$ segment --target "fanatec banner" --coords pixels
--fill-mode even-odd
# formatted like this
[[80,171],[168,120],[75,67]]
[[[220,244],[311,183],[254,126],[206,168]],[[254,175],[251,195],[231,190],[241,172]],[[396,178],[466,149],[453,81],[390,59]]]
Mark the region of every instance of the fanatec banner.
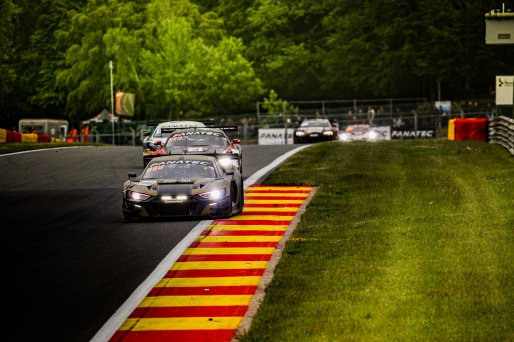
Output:
[[[282,145],[286,143],[286,130],[283,128],[276,129],[258,129],[258,145]],[[294,130],[294,128],[287,129],[287,144],[293,144],[293,134]]]
[[416,130],[406,129],[402,130],[402,129],[393,128],[391,132],[391,139],[428,139],[435,138],[436,136],[436,131],[434,130]]

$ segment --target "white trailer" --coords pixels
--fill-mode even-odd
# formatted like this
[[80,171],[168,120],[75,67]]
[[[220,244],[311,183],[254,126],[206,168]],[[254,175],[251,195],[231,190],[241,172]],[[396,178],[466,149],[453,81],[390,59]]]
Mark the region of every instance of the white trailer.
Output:
[[67,120],[53,119],[21,119],[19,122],[19,132],[24,133],[33,133],[44,134],[54,138],[65,140],[69,129],[69,124]]

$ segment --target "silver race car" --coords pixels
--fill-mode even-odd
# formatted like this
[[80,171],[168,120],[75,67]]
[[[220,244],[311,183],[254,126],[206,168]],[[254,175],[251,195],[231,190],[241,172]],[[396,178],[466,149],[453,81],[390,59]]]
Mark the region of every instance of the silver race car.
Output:
[[176,129],[192,127],[206,127],[205,122],[195,121],[166,121],[168,122],[154,123],[149,123],[149,126],[155,126],[152,132],[148,131],[144,131],[145,137],[143,141],[143,163],[145,167],[152,158],[153,158],[152,153],[154,151],[160,146],[160,144],[165,142],[166,140]]
[[239,214],[243,209],[244,204],[243,187],[243,179],[237,167],[223,168],[216,157],[197,155],[172,155],[153,158],[139,177],[133,173],[129,173],[129,179],[124,183],[122,211],[124,219],[128,221],[146,217],[228,217]]

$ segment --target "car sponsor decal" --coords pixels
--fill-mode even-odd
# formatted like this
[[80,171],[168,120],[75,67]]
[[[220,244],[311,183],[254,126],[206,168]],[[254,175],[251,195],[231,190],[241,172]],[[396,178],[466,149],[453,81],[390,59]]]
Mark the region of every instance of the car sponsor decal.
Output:
[[211,225],[192,243],[125,321],[111,338],[111,341],[155,341],[159,340],[182,341],[231,341],[238,328],[243,329],[244,324],[252,318],[248,309],[251,303],[257,303],[263,298],[257,298],[264,292],[261,278],[265,274],[271,276],[278,258],[271,258],[276,251],[276,245],[285,243],[284,235],[301,207],[313,190],[313,187],[277,186],[257,186],[253,185],[245,191],[245,205],[242,213],[231,218],[212,221]]
[[202,152],[207,151],[210,149],[207,147],[187,147],[187,151],[190,152]]
[[160,179],[156,181],[159,184],[191,184],[195,182],[195,180],[191,179]]
[[184,137],[196,135],[201,135],[216,136],[221,137],[225,136],[223,134],[219,132],[209,131],[192,131],[190,132],[181,132],[173,134],[172,137]]
[[169,161],[164,161],[152,163],[151,166],[150,170],[152,170],[154,166],[155,167],[161,167],[165,165],[179,164],[183,165],[190,164],[208,166],[212,166],[212,163],[204,161],[196,160],[167,160]]

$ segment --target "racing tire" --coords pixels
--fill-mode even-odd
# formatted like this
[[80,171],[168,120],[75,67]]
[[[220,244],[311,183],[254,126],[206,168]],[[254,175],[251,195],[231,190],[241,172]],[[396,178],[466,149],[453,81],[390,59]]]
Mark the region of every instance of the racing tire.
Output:
[[[237,196],[239,195],[239,201],[235,202],[234,201],[232,207],[233,205],[232,216],[234,216],[239,214],[243,211],[244,205],[244,191],[242,186],[243,184],[241,178],[241,186],[239,192],[239,194],[234,193],[238,190],[236,189],[231,190],[231,198],[233,193],[235,198],[237,201]],[[233,183],[231,187],[235,187],[235,183]],[[235,210],[234,208],[235,205]]]

